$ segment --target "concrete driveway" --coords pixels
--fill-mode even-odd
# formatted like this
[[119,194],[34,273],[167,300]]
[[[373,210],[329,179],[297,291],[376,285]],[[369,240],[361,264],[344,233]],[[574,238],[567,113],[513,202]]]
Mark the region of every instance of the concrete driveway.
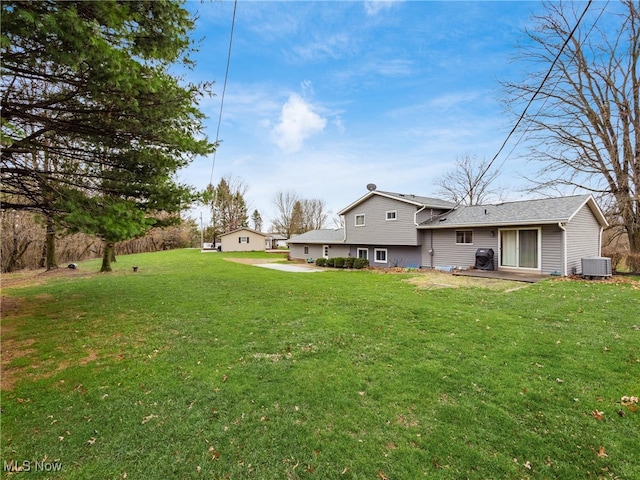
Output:
[[298,273],[305,273],[319,272],[324,271],[316,268],[299,265],[286,264],[274,263],[265,263],[261,264],[257,264],[254,266],[260,267],[289,272]]

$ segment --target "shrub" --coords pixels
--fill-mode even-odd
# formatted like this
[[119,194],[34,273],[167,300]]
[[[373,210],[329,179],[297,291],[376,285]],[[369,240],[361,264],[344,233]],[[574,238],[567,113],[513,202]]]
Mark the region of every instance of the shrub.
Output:
[[353,268],[357,269],[361,269],[369,266],[369,262],[367,259],[361,258],[356,258],[353,264]]
[[317,258],[315,262],[316,266],[320,267],[324,267],[326,264],[326,259],[324,258]]
[[346,257],[344,260],[344,267],[347,268],[353,268],[353,266],[355,258],[353,257]]
[[326,266],[329,267],[334,267],[335,258],[328,258],[326,261]]
[[336,257],[334,260],[334,267],[337,268],[344,268],[345,262],[345,258],[341,257]]

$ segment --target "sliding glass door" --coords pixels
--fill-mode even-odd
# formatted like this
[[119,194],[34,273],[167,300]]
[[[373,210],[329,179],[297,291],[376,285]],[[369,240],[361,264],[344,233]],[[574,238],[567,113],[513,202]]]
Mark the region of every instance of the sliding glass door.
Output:
[[540,269],[539,256],[540,241],[539,239],[540,233],[539,229],[510,229],[508,230],[500,230],[500,266],[504,267],[521,268]]

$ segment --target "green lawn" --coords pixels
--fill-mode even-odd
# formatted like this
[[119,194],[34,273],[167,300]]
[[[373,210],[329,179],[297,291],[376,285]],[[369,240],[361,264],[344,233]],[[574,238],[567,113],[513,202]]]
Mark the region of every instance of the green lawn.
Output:
[[97,274],[99,261],[79,263],[79,271],[40,275],[30,284],[12,284],[10,275],[4,275],[2,333],[3,379],[1,433],[3,470],[12,465],[28,470],[29,478],[98,479],[245,479],[537,479],[640,478],[640,412],[632,397],[640,396],[640,278],[620,282],[549,280],[533,285],[441,288],[451,277],[424,289],[409,280],[421,273],[382,274],[370,271],[281,272],[223,260],[228,254],[183,250],[119,257],[112,274]]

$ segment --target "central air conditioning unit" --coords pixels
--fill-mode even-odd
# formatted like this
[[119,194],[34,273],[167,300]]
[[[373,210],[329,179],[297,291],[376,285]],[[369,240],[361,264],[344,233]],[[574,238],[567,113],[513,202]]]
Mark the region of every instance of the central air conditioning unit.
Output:
[[590,257],[581,259],[582,265],[582,276],[587,277],[608,277],[612,276],[611,258],[605,257]]

